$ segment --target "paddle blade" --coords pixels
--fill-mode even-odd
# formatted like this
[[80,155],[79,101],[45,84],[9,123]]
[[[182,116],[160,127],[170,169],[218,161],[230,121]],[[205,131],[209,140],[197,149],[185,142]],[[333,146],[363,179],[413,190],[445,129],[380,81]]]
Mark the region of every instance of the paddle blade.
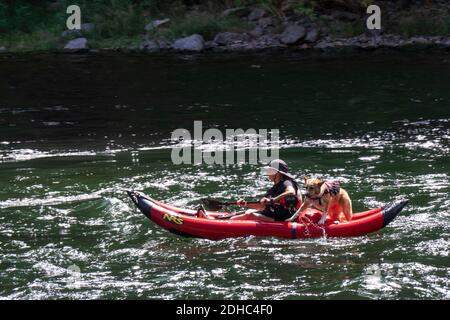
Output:
[[211,210],[215,210],[216,211],[221,209],[224,207],[228,206],[232,206],[236,205],[236,202],[223,202],[218,200],[212,199],[202,199],[203,205],[209,209]]
[[226,203],[213,199],[202,199],[202,202],[205,207],[211,210],[216,211],[221,209],[225,206],[229,205],[231,203]]

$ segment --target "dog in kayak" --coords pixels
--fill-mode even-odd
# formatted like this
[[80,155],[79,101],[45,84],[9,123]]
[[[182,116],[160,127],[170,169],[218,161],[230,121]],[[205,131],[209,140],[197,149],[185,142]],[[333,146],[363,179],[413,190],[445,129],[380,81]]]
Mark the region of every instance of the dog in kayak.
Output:
[[314,207],[322,211],[322,216],[318,223],[320,225],[324,223],[328,215],[334,221],[345,222],[351,220],[353,215],[352,208],[352,202],[348,194],[344,189],[340,187],[340,182],[336,180],[325,181],[323,180],[304,177],[304,181],[306,192],[305,200],[302,206],[301,210],[305,209],[309,207]]

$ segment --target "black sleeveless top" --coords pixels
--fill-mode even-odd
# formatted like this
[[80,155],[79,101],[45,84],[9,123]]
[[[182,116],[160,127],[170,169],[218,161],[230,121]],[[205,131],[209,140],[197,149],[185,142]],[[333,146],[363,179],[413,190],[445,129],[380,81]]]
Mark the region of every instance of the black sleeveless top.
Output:
[[[278,221],[282,221],[287,219],[291,217],[297,210],[298,200],[297,196],[293,195],[292,196],[288,196],[282,199],[280,203],[276,203],[272,205],[267,205],[265,209],[261,213],[266,216],[270,217]],[[293,187],[297,194],[298,186],[296,182],[289,179],[285,179],[280,181],[274,185],[266,192],[265,197],[272,198],[276,197],[285,192],[287,187]]]
[[274,185],[266,192],[265,197],[269,197],[271,198],[276,197],[285,192],[286,188],[288,187],[292,187],[297,191],[298,188],[297,187],[293,182],[293,181],[286,179],[287,180],[282,180],[278,182],[278,183]]

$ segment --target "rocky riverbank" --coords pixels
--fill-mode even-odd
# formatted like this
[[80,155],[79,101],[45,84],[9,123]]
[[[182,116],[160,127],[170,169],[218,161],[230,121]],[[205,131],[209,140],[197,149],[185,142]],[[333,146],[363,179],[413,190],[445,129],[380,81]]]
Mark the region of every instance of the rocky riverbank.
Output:
[[[225,30],[211,34],[211,32],[185,34],[181,37],[173,37],[169,36],[175,23],[168,16],[142,23],[142,30],[132,45],[116,44],[111,46],[100,44],[95,39],[98,27],[95,23],[83,23],[80,30],[64,30],[57,38],[56,50],[66,52],[83,52],[104,50],[135,51],[148,53],[193,52],[244,52],[268,50],[310,50],[329,51],[345,49],[372,50],[379,48],[437,48],[450,49],[450,6],[444,1],[429,7],[417,5],[405,9],[399,4],[384,1],[380,3],[382,10],[382,30],[367,30],[366,23],[368,16],[364,11],[352,12],[346,10],[333,8],[316,14],[303,14],[289,8],[277,13],[258,6],[229,8],[217,14],[217,19],[238,19],[240,24],[246,26],[238,31]],[[15,51],[0,43],[0,53]],[[196,12],[194,8],[190,15],[194,21],[196,17],[201,17],[202,12]],[[422,16],[428,17],[425,21],[420,20]]]
[[[421,35],[408,36],[390,33],[393,20],[401,21],[402,13],[398,6],[391,3],[384,3],[383,9],[385,24],[390,27],[384,27],[380,30],[366,30],[366,23],[367,15],[363,13],[356,13],[335,9],[323,12],[319,17],[314,18],[310,16],[300,15],[288,11],[283,15],[283,19],[274,16],[268,11],[261,8],[232,8],[225,11],[221,15],[235,15],[242,19],[247,20],[252,29],[247,32],[219,32],[212,40],[206,40],[200,35],[194,35],[176,40],[174,45],[165,41],[149,39],[144,42],[140,48],[144,52],[173,51],[210,51],[214,52],[239,51],[250,51],[270,49],[281,49],[302,50],[315,49],[323,51],[346,48],[351,49],[371,50],[378,48],[426,48],[430,47],[443,48],[450,48],[450,36],[446,34],[441,36]],[[359,34],[352,36],[339,36],[335,29],[343,26],[363,31]],[[432,14],[434,9],[440,12],[450,11],[450,5],[443,4],[437,9],[415,7],[415,10],[422,10],[423,14]],[[448,25],[450,32],[450,19]],[[182,46],[176,45],[183,42]]]
[[242,52],[268,50],[311,50],[330,51],[342,49],[350,49],[373,50],[379,48],[391,48],[395,49],[406,48],[414,48],[421,49],[434,47],[435,48],[450,49],[450,37],[428,36],[420,36],[407,38],[396,35],[363,35],[347,38],[335,38],[327,36],[315,41],[307,41],[306,38],[298,43],[288,44],[282,41],[282,35],[267,35],[253,38],[247,34],[219,33],[213,41],[205,41],[201,35],[195,35],[177,40],[173,45],[159,41],[148,41],[144,43],[140,51],[147,52],[185,52],[189,51],[194,52]]

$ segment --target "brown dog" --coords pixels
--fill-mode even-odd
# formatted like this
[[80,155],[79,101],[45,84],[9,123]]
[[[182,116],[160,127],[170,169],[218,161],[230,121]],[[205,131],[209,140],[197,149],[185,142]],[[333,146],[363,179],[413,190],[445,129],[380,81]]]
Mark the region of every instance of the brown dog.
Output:
[[333,221],[345,222],[352,220],[352,203],[348,194],[344,189],[340,187],[340,183],[337,181],[325,181],[318,179],[311,179],[305,176],[304,181],[307,194],[306,195],[305,200],[302,206],[302,210],[311,207],[315,207],[323,212],[322,216],[318,224],[324,224],[328,214]]

